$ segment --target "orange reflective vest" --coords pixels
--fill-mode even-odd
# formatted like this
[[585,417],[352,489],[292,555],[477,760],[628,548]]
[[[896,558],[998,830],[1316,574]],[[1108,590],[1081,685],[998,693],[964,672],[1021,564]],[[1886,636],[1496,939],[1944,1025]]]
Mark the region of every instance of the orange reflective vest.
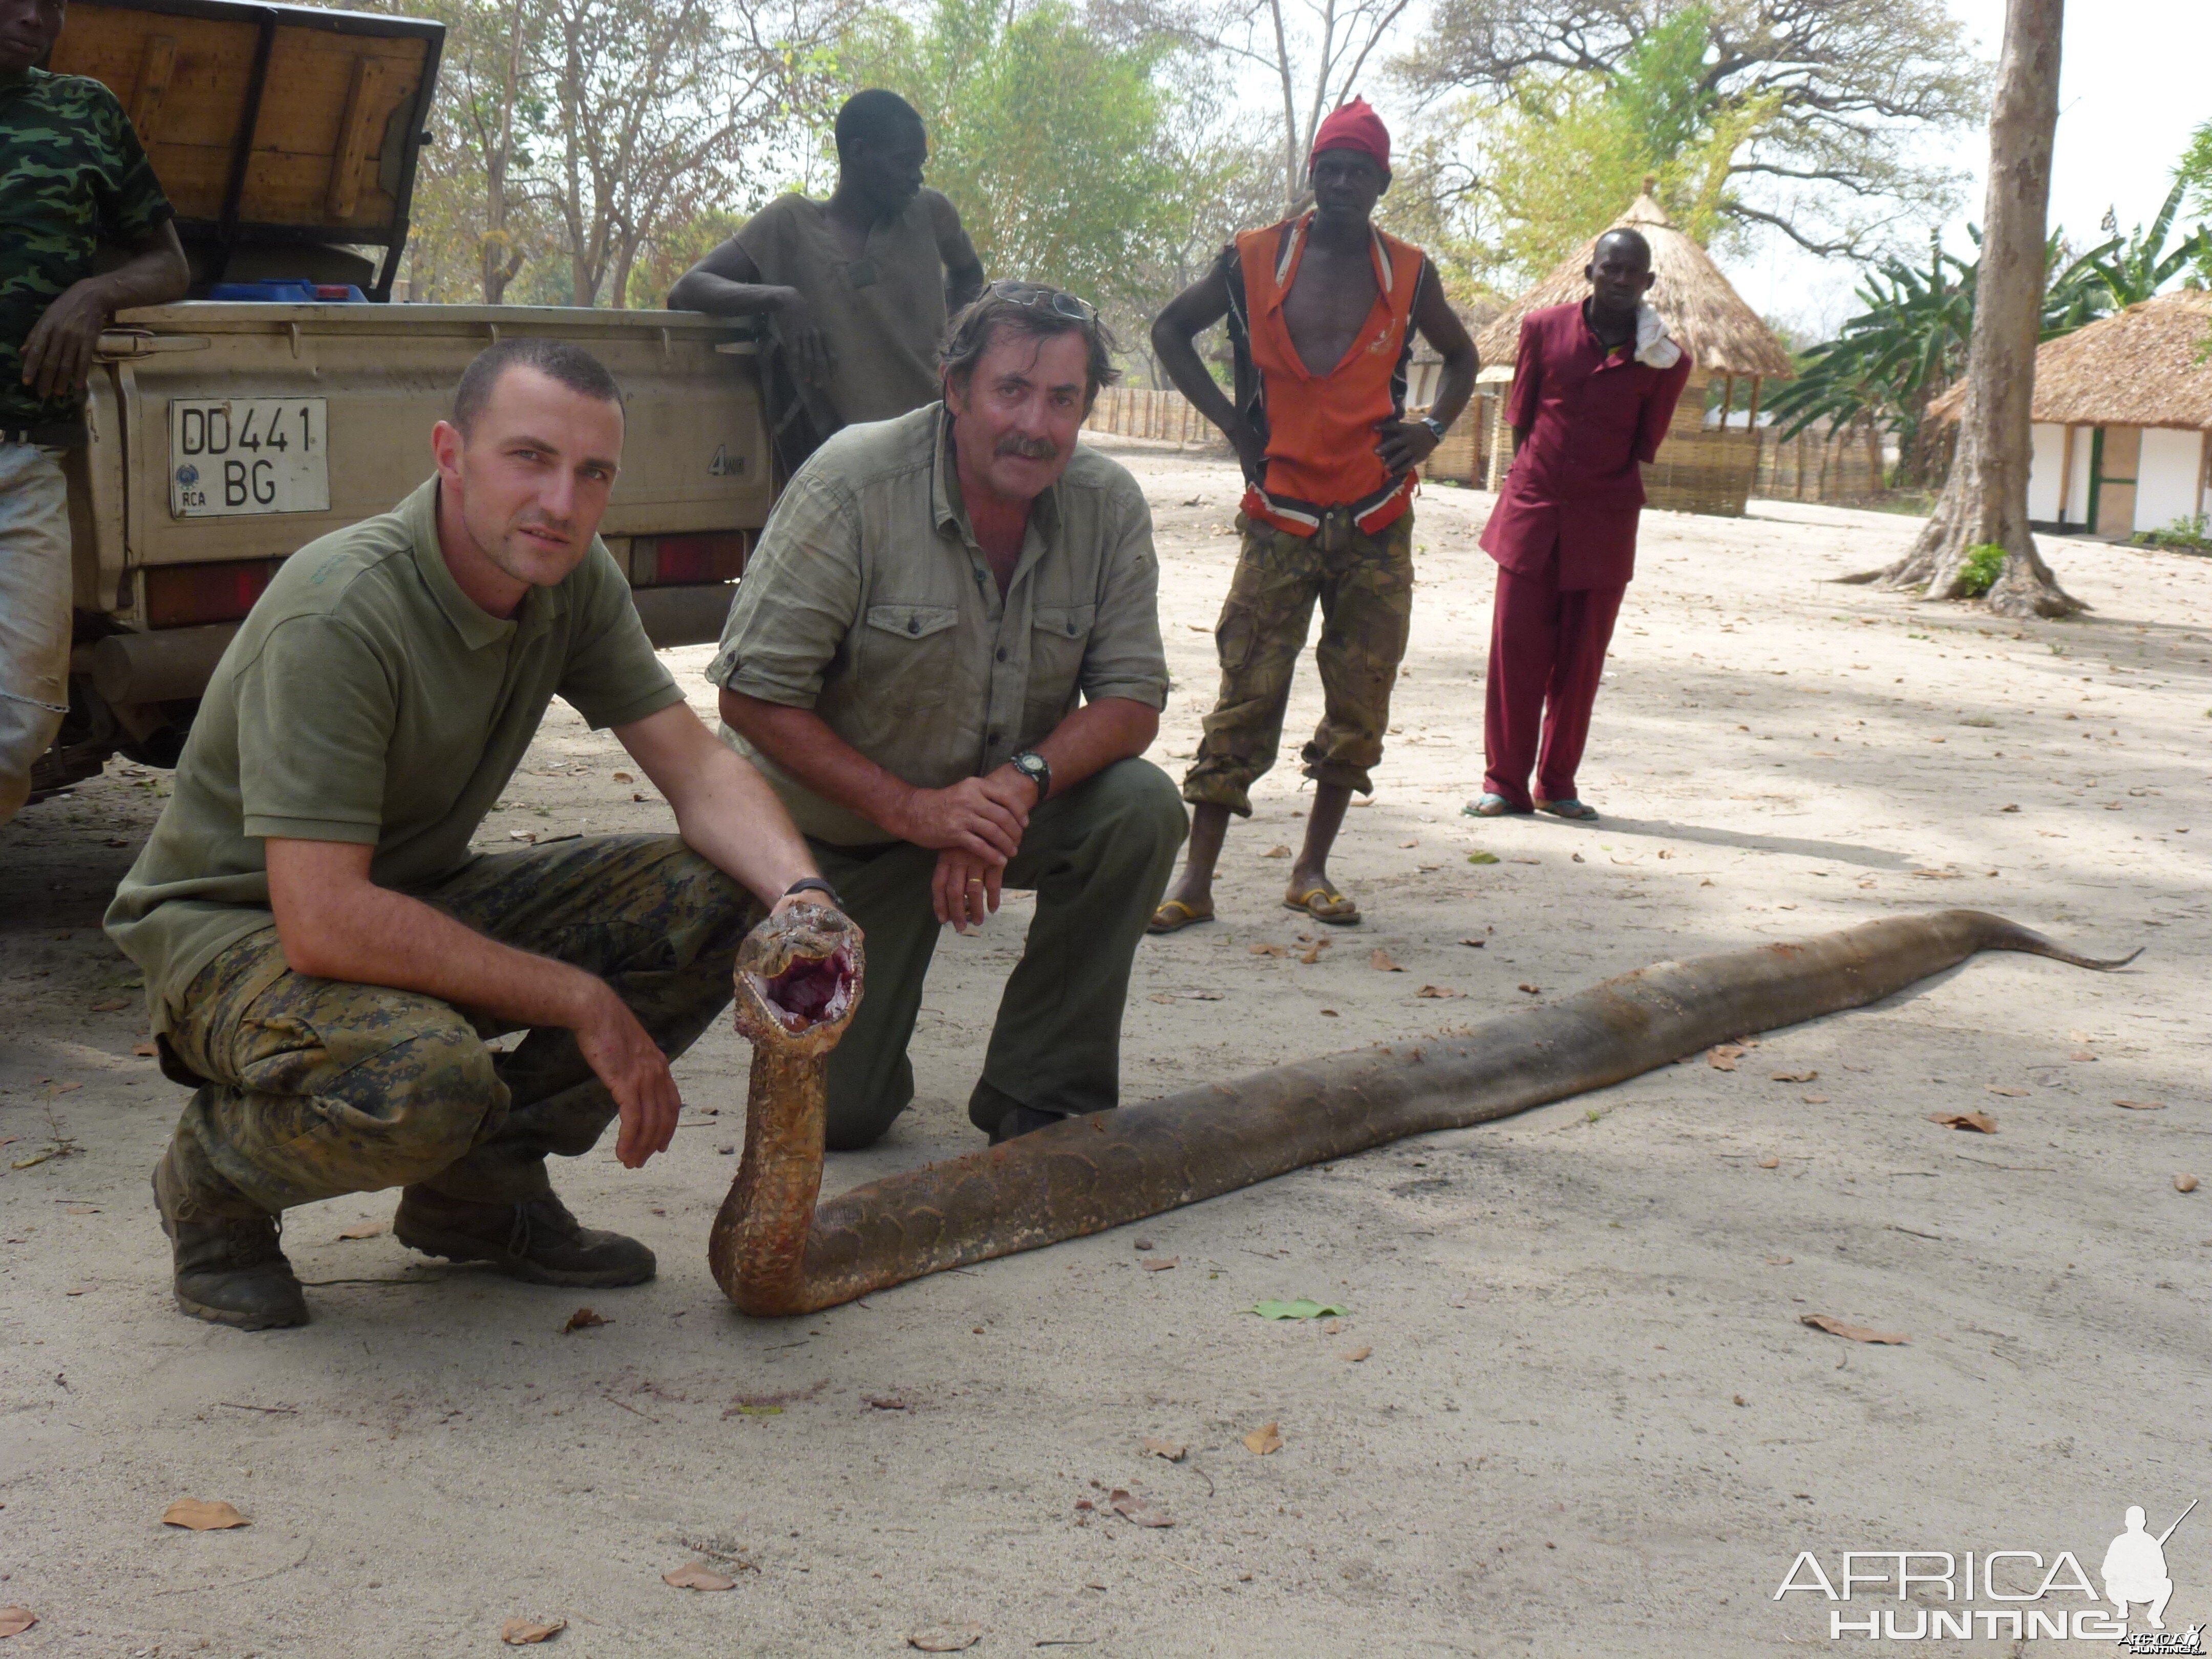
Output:
[[1330,509],[1343,508],[1363,532],[1373,534],[1409,507],[1419,474],[1389,474],[1376,453],[1377,424],[1402,418],[1412,343],[1411,315],[1425,260],[1420,249],[1376,229],[1370,233],[1378,295],[1360,330],[1338,363],[1324,374],[1314,374],[1300,359],[1283,317],[1284,302],[1295,282],[1313,216],[1237,235],[1229,324],[1237,361],[1238,406],[1265,441],[1267,461],[1263,483],[1249,488],[1243,506],[1247,514],[1294,534],[1312,535]]

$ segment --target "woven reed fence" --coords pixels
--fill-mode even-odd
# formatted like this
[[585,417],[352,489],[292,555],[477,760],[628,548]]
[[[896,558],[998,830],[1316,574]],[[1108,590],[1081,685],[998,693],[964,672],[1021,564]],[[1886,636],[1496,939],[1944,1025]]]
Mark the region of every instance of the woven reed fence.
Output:
[[1867,427],[1854,422],[1838,429],[1820,423],[1787,441],[1780,441],[1770,428],[1761,432],[1756,493],[1764,497],[1838,504],[1865,501],[1887,493],[1886,460],[1877,435],[1870,443]]
[[1111,386],[1103,389],[1083,427],[1086,430],[1170,441],[1184,447],[1226,447],[1217,429],[1205,419],[1180,392],[1172,388]]

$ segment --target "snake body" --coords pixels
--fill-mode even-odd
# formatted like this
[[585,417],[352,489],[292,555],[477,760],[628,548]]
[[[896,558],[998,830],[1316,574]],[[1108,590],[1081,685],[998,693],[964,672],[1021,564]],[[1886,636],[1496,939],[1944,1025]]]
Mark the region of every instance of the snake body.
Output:
[[740,950],[736,975],[737,1024],[754,1045],[744,1160],[710,1234],[709,1262],[720,1286],[742,1311],[761,1316],[807,1313],[935,1272],[1092,1233],[1411,1135],[1474,1125],[1626,1079],[1727,1040],[1870,1004],[1989,949],[2033,953],[2106,971],[2134,959],[2093,960],[1991,913],[1953,909],[1880,920],[1808,939],[1659,963],[1602,981],[1561,1001],[1504,1013],[1460,1037],[1388,1044],[1272,1069],[1058,1124],[997,1146],[854,1188],[817,1206],[823,1146],[826,1059],[858,1001],[863,974],[859,941],[835,912],[799,907],[757,927]]

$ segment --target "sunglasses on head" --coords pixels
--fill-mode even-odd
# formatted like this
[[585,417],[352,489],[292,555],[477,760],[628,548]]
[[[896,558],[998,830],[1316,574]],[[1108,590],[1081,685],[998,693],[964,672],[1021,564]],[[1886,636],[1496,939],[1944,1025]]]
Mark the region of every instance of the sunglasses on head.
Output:
[[1003,279],[988,285],[986,293],[1021,307],[1042,309],[1086,325],[1095,323],[1097,314],[1095,307],[1074,295],[1039,284]]

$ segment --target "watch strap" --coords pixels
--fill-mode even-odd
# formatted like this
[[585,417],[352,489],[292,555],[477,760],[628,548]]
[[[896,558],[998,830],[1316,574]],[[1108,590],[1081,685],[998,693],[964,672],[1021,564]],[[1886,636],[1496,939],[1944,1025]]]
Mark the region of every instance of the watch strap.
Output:
[[787,888],[782,896],[787,899],[805,891],[818,891],[828,898],[832,906],[841,910],[845,908],[842,897],[827,880],[818,876],[801,878]]

